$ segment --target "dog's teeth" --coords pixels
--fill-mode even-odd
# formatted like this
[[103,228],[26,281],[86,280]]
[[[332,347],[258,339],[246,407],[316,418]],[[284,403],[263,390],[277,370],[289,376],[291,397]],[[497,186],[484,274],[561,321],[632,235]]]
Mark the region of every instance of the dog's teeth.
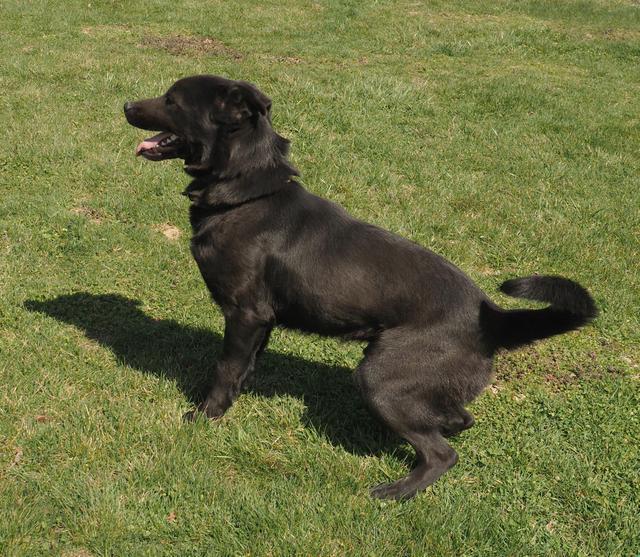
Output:
[[174,134],[170,136],[165,138],[161,141],[160,141],[158,145],[161,146],[167,146],[174,142],[174,141],[179,137]]

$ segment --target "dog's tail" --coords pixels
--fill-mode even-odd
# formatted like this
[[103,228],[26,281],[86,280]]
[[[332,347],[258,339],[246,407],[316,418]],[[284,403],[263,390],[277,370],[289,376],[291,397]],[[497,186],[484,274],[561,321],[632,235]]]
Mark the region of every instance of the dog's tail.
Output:
[[504,310],[492,303],[482,302],[480,313],[481,327],[493,349],[502,348],[513,349],[530,343],[534,341],[573,330],[585,325],[597,316],[598,310],[590,294],[579,284],[566,278],[554,276],[532,276],[507,280],[500,286],[500,290],[509,296],[549,303],[549,307],[542,309],[530,309]]

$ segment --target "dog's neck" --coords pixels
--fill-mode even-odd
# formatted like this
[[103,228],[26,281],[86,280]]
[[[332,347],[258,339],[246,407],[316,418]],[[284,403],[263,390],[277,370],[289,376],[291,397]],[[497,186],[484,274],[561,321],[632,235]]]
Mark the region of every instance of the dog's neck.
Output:
[[212,175],[200,177],[193,180],[182,193],[190,199],[192,204],[199,207],[215,209],[236,206],[271,195],[287,187],[292,183],[292,178],[296,175],[289,166],[266,169],[260,169],[231,178],[222,178]]
[[216,151],[208,159],[213,162],[209,168],[185,166],[185,171],[195,178],[182,194],[190,198],[193,205],[212,208],[231,207],[270,195],[288,186],[292,178],[299,173],[287,159],[289,141],[275,132],[267,118],[260,118],[252,128],[225,134],[225,140],[219,142]]

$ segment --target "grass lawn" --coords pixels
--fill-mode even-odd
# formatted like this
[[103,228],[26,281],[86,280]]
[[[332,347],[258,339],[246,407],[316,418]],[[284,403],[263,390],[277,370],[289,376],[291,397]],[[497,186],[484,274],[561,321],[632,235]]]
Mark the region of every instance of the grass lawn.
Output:
[[[252,1],[159,0],[149,2],[6,0],[2,3],[0,198],[0,556],[198,555],[632,556],[640,554],[640,4],[635,0]],[[124,101],[159,94],[179,76],[210,72],[254,82],[273,99],[274,127],[292,141],[292,157],[308,189],[344,205],[350,212],[429,247],[455,262],[506,308],[523,304],[495,293],[502,279],[536,273],[569,275],[591,289],[602,312],[593,326],[498,358],[495,383],[471,406],[477,426],[452,441],[461,461],[434,486],[407,504],[370,499],[369,487],[404,475],[413,460],[410,448],[381,429],[365,409],[350,380],[363,346],[277,330],[250,386],[220,422],[183,423],[220,350],[223,323],[190,256],[187,200],[179,194],[188,182],[177,161],[153,165],[132,156],[144,133],[127,125],[121,111]]]

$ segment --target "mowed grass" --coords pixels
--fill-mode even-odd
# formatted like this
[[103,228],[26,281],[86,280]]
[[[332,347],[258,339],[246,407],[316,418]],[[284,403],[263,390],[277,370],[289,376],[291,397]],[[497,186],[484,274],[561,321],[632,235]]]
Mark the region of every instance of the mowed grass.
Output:
[[[2,141],[0,149],[0,555],[419,555],[637,555],[640,551],[639,411],[640,345],[640,7],[635,0],[415,1],[55,2],[7,0],[2,4]],[[455,262],[490,293],[506,278],[534,273],[563,274],[589,286],[602,312],[592,327],[498,358],[495,383],[471,406],[478,425],[452,441],[461,461],[434,486],[407,504],[371,500],[369,487],[402,476],[412,464],[411,448],[384,432],[365,409],[350,380],[363,346],[282,331],[276,332],[248,390],[220,422],[187,424],[180,421],[206,382],[220,348],[223,323],[188,252],[187,200],[178,194],[188,182],[177,161],[155,164],[134,159],[133,148],[144,134],[128,126],[121,113],[123,101],[160,94],[175,78],[196,73],[213,73],[254,82],[274,100],[274,127],[292,141],[292,157],[307,188],[342,204],[352,213],[429,247]],[[523,304],[494,294],[508,308]]]

